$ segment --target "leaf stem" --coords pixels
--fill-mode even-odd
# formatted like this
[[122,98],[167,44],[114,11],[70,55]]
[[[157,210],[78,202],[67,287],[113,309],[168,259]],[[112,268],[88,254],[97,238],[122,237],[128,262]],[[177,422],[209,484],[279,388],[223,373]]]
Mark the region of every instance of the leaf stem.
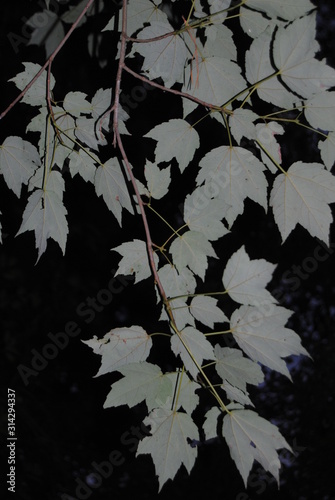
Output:
[[219,291],[213,292],[195,293],[196,294],[181,295],[170,297],[168,298],[169,302],[176,300],[180,298],[184,298],[202,296],[208,296],[223,295],[228,293],[227,290],[223,290],[225,291],[217,292]]
[[208,336],[220,335],[223,334],[232,333],[232,331],[234,330],[230,329],[229,330],[213,332],[210,332],[203,335]]
[[201,100],[195,97],[190,94],[174,89],[168,88],[153,81],[137,73],[124,64],[124,70],[136,78],[141,80],[147,83],[152,86],[160,89],[164,91],[164,92],[168,92],[188,99],[212,110],[221,111],[222,107]]

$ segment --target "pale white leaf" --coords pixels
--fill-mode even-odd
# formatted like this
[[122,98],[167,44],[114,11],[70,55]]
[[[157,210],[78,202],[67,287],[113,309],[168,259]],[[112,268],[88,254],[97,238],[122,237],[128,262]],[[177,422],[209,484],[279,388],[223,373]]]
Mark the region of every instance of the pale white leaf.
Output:
[[272,31],[268,29],[252,42],[250,48],[246,53],[246,79],[252,84],[256,84],[257,94],[263,100],[284,109],[289,109],[293,107],[295,103],[299,101],[298,97],[291,93],[283,86],[275,75],[276,71],[272,65],[270,58],[272,39]]
[[186,267],[178,271],[173,265],[167,264],[158,270],[158,274],[161,281],[164,289],[168,299],[177,296],[187,296],[190,294],[194,293],[196,286],[196,281],[193,273]]
[[[47,72],[45,69],[40,76],[24,95],[21,101],[27,104],[35,106],[40,106],[42,105],[47,106],[46,92],[47,86]],[[9,80],[14,82],[16,86],[19,90],[23,90],[31,81],[34,78],[41,68],[39,64],[28,62],[23,63],[25,70]],[[51,72],[50,81],[50,90],[52,90],[55,84],[55,80]]]
[[190,415],[191,415],[197,406],[199,402],[199,396],[194,392],[200,387],[199,384],[190,379],[185,371],[180,371],[178,372],[168,373],[164,376],[168,377],[171,382],[171,393],[164,407],[171,409],[172,407],[179,411],[180,407]]
[[327,137],[324,141],[319,141],[318,146],[320,150],[321,158],[325,165],[328,170],[331,170],[335,162],[335,132],[330,132]]
[[[162,39],[146,43],[139,43],[134,45],[133,51],[138,53],[144,57],[142,69],[150,79],[162,78],[166,87],[171,87],[177,82],[182,82],[184,68],[188,55],[186,46],[182,38],[178,35],[173,35]],[[173,27],[167,22],[154,22],[149,26],[144,28],[138,35],[138,39],[148,39],[157,37],[174,31]]]
[[144,170],[144,174],[147,182],[148,191],[151,197],[156,199],[160,199],[165,196],[168,192],[171,179],[171,168],[170,166],[164,169],[161,169],[154,164],[147,160]]
[[290,374],[285,363],[282,358],[292,355],[309,355],[301,344],[300,338],[293,330],[284,327],[293,312],[273,304],[268,304],[266,307],[242,306],[234,312],[231,318],[230,325],[234,338],[242,350],[252,359],[261,363],[291,379]]
[[[115,27],[115,16],[113,15],[112,17],[104,28],[101,30],[102,32],[107,31],[113,31]],[[130,32],[129,30],[128,32]]]
[[76,117],[78,117],[82,114],[91,114],[92,110],[92,106],[87,99],[87,94],[77,91],[73,92],[67,93],[64,99],[63,106],[66,111]]
[[332,216],[329,204],[335,202],[335,179],[333,175],[324,169],[322,164],[314,163],[304,163],[300,161],[291,165],[285,174],[281,174],[275,179],[270,198],[270,204],[273,208],[274,216],[284,242],[288,236],[298,223],[308,230],[311,235],[317,237],[328,244],[330,223],[332,222]]
[[275,137],[277,134],[281,135],[284,133],[284,129],[279,123],[275,122],[269,122],[267,123],[262,123],[256,124],[257,136],[257,140],[259,144],[263,148],[260,148],[261,156],[263,162],[269,169],[273,173],[278,173],[278,167],[274,164],[272,159],[280,165],[282,161],[281,148]]
[[130,327],[116,328],[105,334],[103,338],[98,340],[96,335],[91,339],[83,342],[93,349],[93,352],[102,356],[101,365],[96,377],[106,373],[114,371],[125,365],[132,363],[138,363],[146,360],[149,355],[152,344],[152,339],[141,326],[134,325]]
[[246,383],[258,386],[264,379],[264,375],[260,366],[255,362],[243,357],[241,350],[226,347],[222,347],[218,344],[215,344],[214,352],[217,362],[215,366],[217,372],[222,379],[232,385],[242,390],[241,391],[246,392]]
[[[112,114],[110,113],[112,94],[112,89],[101,89],[103,88],[97,90],[91,102],[91,109],[92,115],[95,120],[95,127],[96,133],[102,137],[102,130],[110,131],[111,129]],[[129,135],[124,123],[129,117],[129,116],[122,107],[123,106],[119,105],[118,116],[118,126],[120,134],[124,134]]]
[[197,178],[197,184],[214,185],[221,188],[220,192],[218,196],[231,206],[226,211],[225,217],[230,228],[238,215],[242,214],[244,210],[244,199],[247,197],[258,203],[266,210],[267,208],[267,181],[263,172],[266,167],[248,150],[241,147],[220,146],[214,149],[205,155],[199,163],[200,169]]
[[223,312],[217,305],[217,300],[212,297],[206,296],[197,296],[192,299],[190,306],[190,310],[195,319],[208,326],[213,329],[215,323],[222,323],[228,320]]
[[276,450],[285,448],[292,452],[291,448],[281,434],[276,426],[261,417],[251,410],[233,410],[223,418],[223,435],[228,445],[232,459],[234,460],[246,487],[248,476],[252,467],[254,460],[257,460],[263,467],[267,471],[273,475],[279,484],[279,471],[281,464]]
[[53,171],[48,174],[48,179],[44,189],[36,189],[29,198],[27,205],[23,214],[23,221],[17,235],[32,229],[35,233],[36,247],[38,250],[38,260],[46,249],[47,243],[47,239],[51,238],[58,243],[64,255],[65,250],[68,228],[66,217],[67,212],[62,200],[61,194],[64,189],[64,182],[60,173],[56,171]]
[[98,196],[102,195],[105,202],[108,207],[113,213],[121,226],[121,217],[122,207],[126,208],[132,214],[133,210],[128,190],[122,171],[117,158],[112,158],[103,165],[100,165],[97,169],[95,177],[95,188]]
[[335,92],[323,92],[304,102],[304,110],[306,118],[310,125],[316,129],[321,129],[327,131],[335,131]]
[[151,435],[146,437],[139,443],[136,455],[145,454],[150,454],[154,463],[159,482],[159,492],[167,479],[173,479],[183,463],[189,473],[193,467],[197,456],[197,447],[192,447],[188,440],[199,440],[199,432],[191,417],[187,413],[182,413],[167,409],[159,408],[152,411],[144,420],[144,424],[151,427]]
[[[186,298],[177,298],[170,302],[171,309],[174,317],[177,328],[181,330],[187,325],[195,326],[194,318],[191,313]],[[164,306],[162,310],[162,314],[159,320],[165,320],[170,321]]]
[[[206,14],[205,13],[201,4],[201,0],[192,0],[194,8],[193,14],[194,12],[194,17],[197,18],[205,17]],[[174,1],[176,0],[171,0]]]
[[203,429],[205,434],[205,439],[208,440],[217,437],[218,433],[217,428],[218,422],[218,418],[221,414],[221,410],[217,407],[213,407],[206,413],[205,418],[205,420],[203,425]]
[[22,184],[27,184],[30,178],[41,164],[41,160],[36,147],[29,142],[24,140],[20,137],[12,136],[8,136],[0,147],[0,170],[9,188],[20,198]]
[[251,260],[245,250],[244,245],[231,256],[227,264],[223,274],[223,284],[230,297],[235,301],[242,304],[259,305],[268,302],[275,302],[275,298],[265,288],[271,279],[276,266],[263,259],[259,259]]
[[95,150],[99,150],[99,146],[103,146],[107,144],[107,141],[101,130],[97,127],[97,120],[91,118],[81,117],[76,120],[76,124],[75,135],[82,143]]
[[205,274],[208,264],[208,257],[213,257],[217,258],[216,254],[211,244],[203,234],[197,231],[188,231],[176,238],[172,243],[170,247],[170,252],[173,257],[173,261],[179,271],[180,271],[187,266],[202,279],[204,279]]
[[72,177],[78,174],[87,182],[91,182],[94,183],[94,178],[96,173],[98,161],[94,161],[94,159],[84,151],[81,148],[79,151],[73,150],[72,151],[69,156],[69,169]]
[[245,392],[238,388],[233,386],[228,382],[224,380],[223,386],[222,386],[226,393],[227,397],[230,401],[234,401],[243,405],[247,405],[254,406],[254,405],[250,399],[249,396],[248,392]]
[[[152,1],[146,0],[130,0],[128,5],[127,12],[127,34],[131,35],[140,28],[142,28],[145,23],[154,23],[158,22],[165,23],[167,22],[167,15],[161,10],[156,7],[161,2],[156,0]],[[119,25],[120,32],[122,28],[122,16],[120,16]]]
[[217,198],[213,199],[212,196],[218,195],[218,186],[213,184],[198,187],[190,194],[186,196],[184,207],[184,219],[191,231],[198,231],[202,233],[210,240],[216,240],[228,233],[229,231],[221,221],[225,216],[229,206],[222,198]]
[[144,361],[139,363],[132,363],[118,368],[118,370],[124,377],[112,385],[111,391],[108,395],[104,404],[104,408],[115,406],[126,405],[132,407],[145,400],[147,406],[149,411],[156,407],[158,407],[165,403],[173,390],[172,382],[168,377],[163,375],[160,368],[156,365]]
[[230,7],[231,1],[229,0],[208,0],[210,15],[211,13],[211,22],[216,23],[222,23],[223,21],[227,16],[228,12],[228,8]]
[[285,19],[291,21],[306,14],[310,11],[315,8],[310,0],[294,0],[294,2],[291,0],[246,0],[246,5],[252,9],[258,10],[263,12],[271,18],[273,17],[277,17]]
[[[214,56],[198,61],[197,69],[194,65],[187,65],[185,72],[185,83],[183,89],[186,92],[201,100],[217,106],[221,106],[237,94],[245,89],[247,85],[241,73],[241,69],[237,63],[221,57]],[[242,94],[239,98],[243,98]]]
[[282,79],[285,84],[297,94],[307,99],[320,92],[335,85],[335,70],[327,65],[324,61],[320,61],[314,58],[315,53],[319,50],[319,45],[315,38],[316,32],[316,12],[308,16],[298,19],[286,27],[280,27],[276,33],[273,48],[273,56],[274,62],[280,73]]
[[187,122],[181,119],[173,119],[156,126],[144,136],[151,138],[157,141],[155,152],[156,163],[172,161],[172,158],[176,158],[180,171],[183,172],[193,158],[196,150],[200,146],[199,136],[195,129]]
[[38,147],[41,157],[43,158],[45,151],[45,144],[46,130],[50,130],[50,127],[47,127],[47,118],[49,113],[47,107],[44,106],[39,108],[39,113],[33,117],[29,123],[26,128],[26,132],[33,131],[31,132],[36,132],[40,135],[40,139],[38,143]]
[[276,21],[273,19],[269,19],[263,16],[262,13],[246,8],[243,5],[240,9],[239,18],[240,23],[243,30],[249,37],[256,39],[270,26],[272,29]]
[[[211,360],[215,359],[214,354],[213,347],[203,334],[190,325],[181,331],[180,335],[186,345],[197,363],[201,367],[203,360]],[[171,336],[171,349],[177,357],[179,354],[186,368],[195,380],[199,371],[199,370],[177,334]]]
[[257,114],[250,110],[241,108],[237,108],[229,117],[229,122],[231,133],[239,145],[243,136],[248,139],[256,139],[256,128],[254,122],[259,118]]
[[[93,118],[98,119],[108,110],[111,105],[112,93],[112,89],[105,89],[99,88],[96,92],[94,96],[91,101],[91,109]],[[110,119],[110,116],[107,117]]]
[[[112,249],[114,251],[118,252],[122,257],[115,275],[130,275],[135,273],[135,284],[151,276],[151,270],[148,259],[147,247],[145,242],[137,239],[132,240],[134,241],[126,242]],[[154,254],[155,265],[158,266],[158,256]]]
[[202,53],[204,57],[209,57],[213,56],[222,57],[229,59],[236,62],[237,56],[237,50],[232,37],[233,34],[229,28],[222,24],[209,25],[205,30],[206,40]]
[[[73,139],[75,139],[74,131],[75,127],[75,122],[73,117],[66,113],[65,114],[63,108],[56,106],[53,107],[54,116],[62,142],[61,144],[50,119],[48,119],[48,109],[44,106],[39,108],[39,113],[29,123],[26,130],[36,132],[40,134],[38,145],[41,157],[48,166],[57,165],[62,168],[64,161],[70,154],[73,149]],[[40,183],[38,187],[41,187]]]

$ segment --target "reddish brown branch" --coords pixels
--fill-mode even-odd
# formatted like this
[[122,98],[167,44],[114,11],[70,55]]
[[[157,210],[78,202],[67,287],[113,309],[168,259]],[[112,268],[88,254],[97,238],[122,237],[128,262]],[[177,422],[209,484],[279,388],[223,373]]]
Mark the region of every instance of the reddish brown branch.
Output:
[[141,80],[145,82],[154,87],[158,88],[162,90],[188,99],[210,109],[221,111],[222,109],[221,107],[201,100],[195,97],[190,94],[184,92],[169,88],[152,81],[145,77],[140,75],[132,70],[127,66],[123,63],[123,69],[132,75],[136,78]]
[[124,66],[125,57],[126,51],[126,41],[127,33],[126,35],[127,21],[127,2],[123,0],[122,23],[121,43],[119,64],[116,79],[115,93],[114,102],[113,109],[114,107],[113,125],[114,135],[113,142],[114,148],[116,145],[116,138],[118,130],[118,121],[119,101],[121,86],[122,73]]
[[58,46],[48,59],[43,66],[34,77],[27,85],[12,103],[1,113],[0,118],[1,119],[19,102],[36,81],[43,72],[52,62],[55,57],[64,45],[73,32],[76,28],[88,10],[95,0],[88,0],[87,4],[75,22],[74,22],[69,30]]
[[164,289],[158,274],[155,263],[154,256],[153,244],[148,223],[143,201],[140,194],[134,175],[122,142],[118,127],[118,118],[119,98],[121,86],[122,72],[126,67],[124,62],[125,58],[127,37],[126,33],[127,19],[127,0],[123,0],[122,27],[120,57],[115,90],[114,115],[113,120],[114,134],[114,138],[113,142],[118,145],[134,190],[139,206],[145,231],[149,261],[153,276],[163,301],[167,308],[167,311],[173,324],[175,325],[175,321]]

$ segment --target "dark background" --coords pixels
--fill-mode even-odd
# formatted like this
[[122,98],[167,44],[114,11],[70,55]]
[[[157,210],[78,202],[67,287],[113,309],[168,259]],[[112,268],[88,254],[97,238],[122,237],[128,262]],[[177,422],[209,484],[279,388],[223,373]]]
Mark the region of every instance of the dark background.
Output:
[[[104,410],[103,404],[115,376],[111,374],[95,379],[100,361],[80,340],[103,335],[113,327],[140,324],[149,332],[156,331],[159,312],[155,308],[155,296],[150,281],[127,287],[88,324],[76,311],[78,306],[107,286],[119,262],[119,255],[109,250],[125,241],[145,237],[139,220],[123,212],[123,229],[119,227],[101,199],[97,199],[92,186],[65,173],[67,184],[65,199],[70,230],[65,258],[52,239],[38,264],[33,233],[26,233],[16,238],[26,201],[26,190],[20,200],[0,181],[0,205],[4,241],[0,249],[1,356],[2,360],[1,425],[5,437],[7,421],[7,387],[16,391],[17,462],[15,498],[26,500],[41,498],[47,500],[76,497],[77,484],[86,484],[86,497],[95,500],[134,498],[180,499],[186,497],[237,500],[277,498],[297,500],[310,499],[326,500],[335,499],[334,472],[334,394],[335,322],[334,283],[335,258],[333,253],[295,287],[287,278],[294,265],[301,266],[320,244],[299,226],[282,246],[271,212],[267,214],[253,203],[247,201],[245,212],[234,225],[233,234],[224,239],[225,248],[215,247],[223,256],[223,261],[244,243],[251,258],[264,258],[279,264],[268,290],[280,293],[280,302],[295,312],[288,325],[302,337],[303,344],[313,357],[290,360],[294,384],[276,373],[268,372],[265,387],[252,392],[252,398],[260,415],[276,423],[297,454],[281,454],[283,462],[280,491],[272,479],[255,465],[246,491],[225,444],[218,441],[199,446],[199,457],[189,477],[182,467],[174,481],[166,483],[159,496],[152,463],[148,456],[135,459],[135,442],[145,413],[143,406],[130,410],[124,407]],[[112,33],[106,34],[99,53],[108,59],[108,69],[101,69],[96,59],[87,56],[86,37],[92,30],[99,31],[106,24],[114,8],[111,1],[108,11],[96,16],[74,34],[53,65],[59,99],[70,90],[81,90],[92,96],[97,88],[111,87],[115,73],[115,39]],[[44,50],[22,43],[16,53],[9,42],[8,33],[21,33],[25,18],[29,18],[36,10],[36,2],[14,0],[0,6],[1,37],[0,42],[1,76],[0,112],[18,95],[15,87],[6,81],[22,70],[21,61],[44,62]],[[154,91],[148,95],[143,108],[135,109],[132,115],[134,136],[125,142],[136,171],[141,172],[146,152],[139,135],[148,130],[176,111],[173,98]],[[30,376],[25,386],[16,368],[20,365],[31,366],[33,348],[40,353],[49,341],[48,334],[62,332],[70,321],[76,322],[81,331],[39,374]],[[320,57],[327,57],[328,63],[335,67],[334,44],[335,6],[332,0],[318,1],[318,36],[321,46]],[[20,103],[0,124],[0,143],[9,135],[22,135],[34,110]],[[182,200],[183,186],[189,179],[174,173],[175,191],[159,208],[172,224],[177,225],[180,214],[174,207]],[[305,156],[310,161],[319,159],[313,136],[304,144],[300,136],[292,131],[286,151],[291,158]],[[125,460],[101,481],[95,476],[93,463],[105,462],[114,449]],[[151,221],[158,241],[163,241],[162,227]],[[6,450],[3,454],[2,479],[7,471]],[[123,88],[131,90],[133,82],[126,76]],[[217,271],[213,268],[208,273],[214,285]],[[335,232],[333,227],[330,242],[335,242]]]

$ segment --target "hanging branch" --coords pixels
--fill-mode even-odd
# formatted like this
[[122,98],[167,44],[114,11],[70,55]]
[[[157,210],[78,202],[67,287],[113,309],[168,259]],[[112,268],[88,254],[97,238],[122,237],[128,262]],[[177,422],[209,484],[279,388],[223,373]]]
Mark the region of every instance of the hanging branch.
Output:
[[40,76],[47,67],[51,67],[52,62],[58,53],[67,41],[82,19],[95,0],[88,0],[87,4],[83,10],[59,44],[52,54],[50,56],[45,63],[31,81],[27,85],[11,104],[1,113],[0,118],[1,119],[20,101]]

